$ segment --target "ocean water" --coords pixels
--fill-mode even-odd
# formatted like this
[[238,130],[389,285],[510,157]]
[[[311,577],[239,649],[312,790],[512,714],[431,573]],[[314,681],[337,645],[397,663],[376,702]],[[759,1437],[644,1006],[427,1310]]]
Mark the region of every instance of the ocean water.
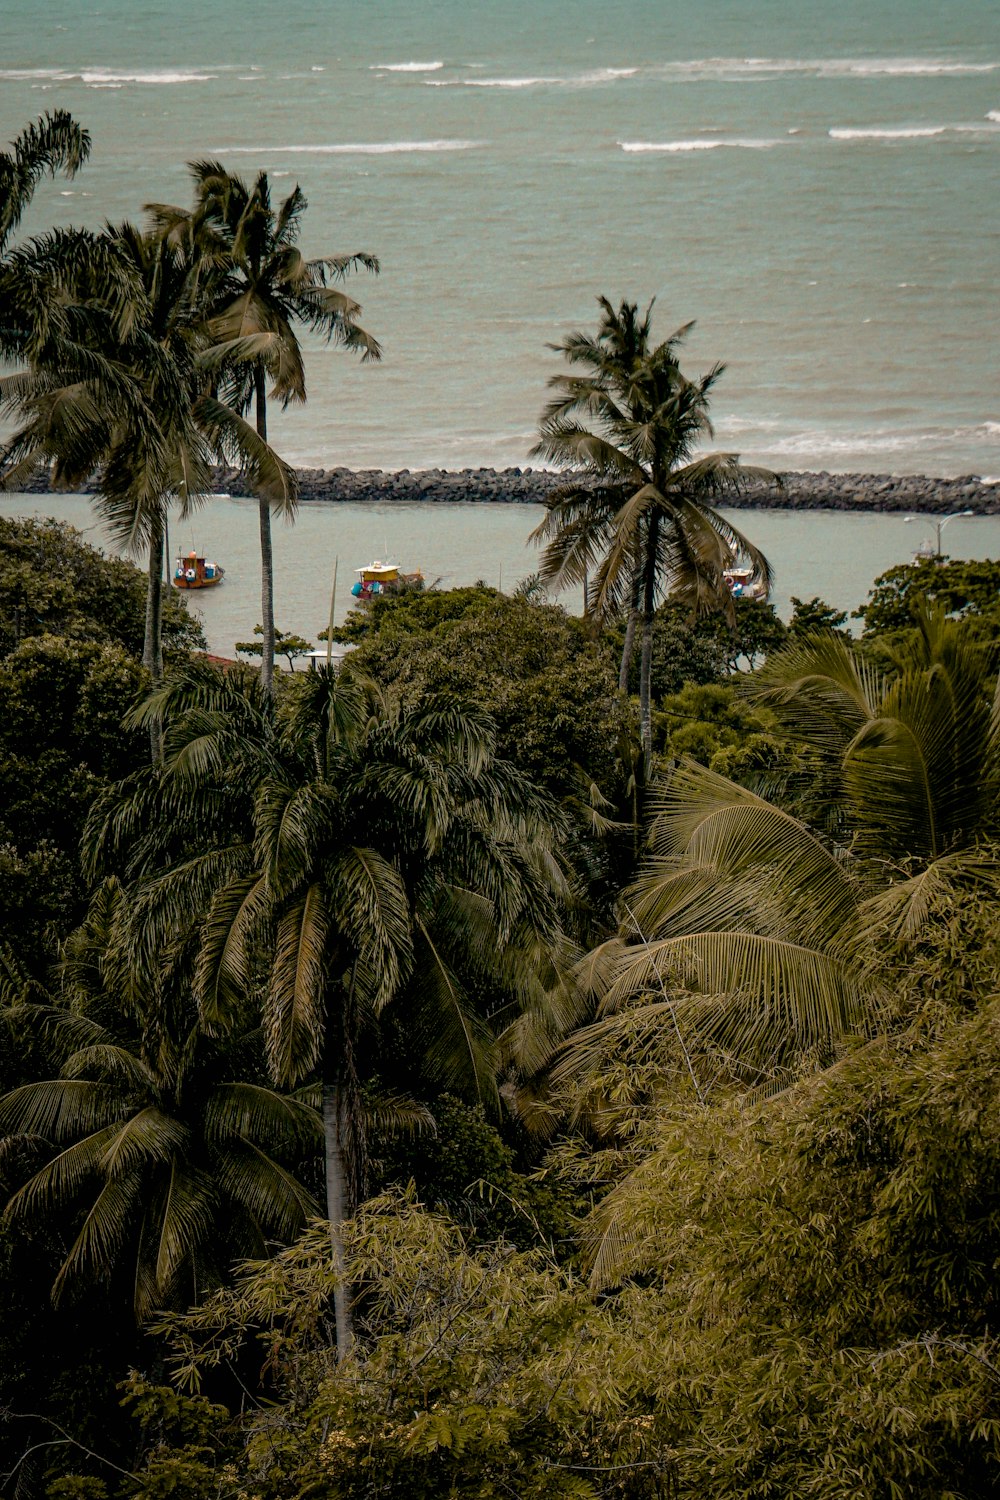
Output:
[[310,347],[308,405],[273,417],[272,438],[297,463],[385,468],[525,463],[555,357],[545,346],[572,328],[594,326],[596,295],[657,301],[657,333],[696,318],[687,363],[694,374],[720,359],[728,365],[714,398],[718,444],[775,467],[1000,475],[1000,375],[995,334],[1000,206],[1000,9],[995,0],[845,0],[821,7],[789,0],[499,0],[491,4],[264,0],[44,0],[4,0],[0,62],[0,136],[8,138],[44,108],[68,106],[94,135],[93,159],[75,182],[43,182],[28,228],[138,216],[146,200],[188,201],[185,161],[209,155],[248,175],[267,169],[276,195],[300,182],[309,199],[302,243],[313,254],[369,249],[382,259],[382,276],[353,282],[368,328],[384,343],[384,362],[364,368],[343,352]]
[[[311,503],[301,506],[295,526],[275,526],[275,618],[279,628],[313,640],[328,621],[336,566],[335,620],[342,621],[353,602],[348,592],[359,568],[376,557],[392,559],[407,571],[421,569],[428,583],[452,588],[482,580],[507,592],[538,567],[538,553],[527,537],[545,513],[538,505]],[[848,613],[864,602],[875,576],[909,559],[920,544],[936,539],[934,518],[893,515],[768,510],[731,512],[731,519],[765,550],[775,575],[772,601],[782,618],[790,618],[792,595],[806,600],[818,595]],[[194,547],[226,568],[219,587],[185,595],[188,606],[202,621],[211,652],[232,657],[235,641],[249,639],[260,616],[260,567],[256,501],[235,496],[217,497],[185,524],[172,517],[170,528],[172,557]],[[110,553],[118,550],[84,496],[60,494],[0,497],[0,514],[58,517],[82,531],[87,542]],[[1000,516],[954,519],[943,532],[944,551],[956,558],[1000,557]],[[567,591],[554,600],[575,614],[582,610],[582,590]]]

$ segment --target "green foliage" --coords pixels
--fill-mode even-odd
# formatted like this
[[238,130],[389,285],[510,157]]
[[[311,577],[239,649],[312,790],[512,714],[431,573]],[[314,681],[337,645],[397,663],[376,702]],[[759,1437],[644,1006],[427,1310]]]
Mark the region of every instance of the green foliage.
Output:
[[934,558],[922,558],[912,563],[897,565],[875,579],[868,601],[855,612],[855,617],[863,620],[865,636],[880,636],[913,628],[916,610],[925,601],[940,605],[949,616],[981,620],[995,630],[1000,620],[1000,562],[988,560],[938,560]]
[[462,1224],[471,1226],[482,1240],[505,1238],[525,1249],[540,1238],[564,1253],[575,1244],[573,1213],[578,1203],[566,1186],[517,1169],[514,1151],[479,1105],[470,1105],[447,1093],[434,1100],[433,1111],[436,1128],[433,1134],[387,1143],[381,1151],[377,1177],[382,1184],[413,1182],[419,1201]]
[[[53,520],[0,518],[0,655],[6,656],[29,637],[49,635],[115,643],[137,659],[142,655],[146,602],[146,576],[124,558],[107,557],[85,542],[75,528]],[[163,643],[168,653],[204,649],[202,625],[192,617],[175,590],[164,598]]]
[[841,628],[847,623],[847,613],[836,609],[817,596],[806,602],[792,595],[793,615],[788,630],[795,635],[801,635],[823,630],[832,630],[844,633]]
[[617,696],[613,651],[590,633],[584,621],[568,617],[561,608],[508,597],[483,587],[446,591],[427,590],[413,595],[375,600],[364,621],[352,622],[349,633],[362,642],[345,671],[367,673],[413,702],[427,692],[443,692],[486,710],[495,724],[498,752],[560,798],[579,795],[581,770],[611,798],[619,789],[618,739],[627,712]]
[[86,890],[79,869],[78,844],[88,810],[102,786],[142,761],[144,752],[141,737],[121,731],[121,720],[144,686],[144,675],[138,661],[117,643],[43,635],[29,637],[0,661],[0,869],[8,878],[0,879],[0,939],[13,943],[22,959],[39,968],[52,950],[52,937],[64,936],[80,919]]
[[219,1296],[200,1313],[172,1321],[167,1331],[179,1380],[193,1386],[249,1347],[266,1350],[273,1373],[275,1400],[246,1414],[227,1464],[240,1491],[270,1497],[292,1494],[342,1500],[459,1497],[499,1500],[513,1493],[531,1500],[595,1500],[599,1496],[654,1500],[668,1465],[648,1443],[644,1422],[622,1411],[622,1398],[632,1382],[627,1362],[615,1363],[610,1314],[538,1252],[517,1252],[508,1245],[469,1247],[454,1224],[403,1199],[387,1197],[369,1204],[348,1229],[348,1274],[367,1291],[359,1308],[355,1353],[342,1369],[332,1362],[325,1322],[332,1275],[324,1237],[316,1231],[266,1265],[248,1267],[233,1291]]
[[[290,670],[295,670],[294,664],[296,660],[313,650],[313,644],[300,635],[283,632],[275,628],[275,654],[286,657]],[[264,648],[261,641],[254,642],[236,642],[235,647],[238,654],[262,657]],[[264,627],[258,624],[254,628],[254,635],[264,635]]]

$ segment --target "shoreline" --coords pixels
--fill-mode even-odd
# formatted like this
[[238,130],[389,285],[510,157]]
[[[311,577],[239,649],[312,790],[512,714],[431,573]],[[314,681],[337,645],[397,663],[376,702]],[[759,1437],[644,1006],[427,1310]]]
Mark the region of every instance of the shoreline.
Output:
[[[780,491],[761,485],[720,501],[721,509],[752,510],[823,510],[847,512],[944,514],[968,509],[978,516],[1000,514],[1000,484],[990,484],[973,475],[949,479],[924,476],[802,471],[783,473],[785,488]],[[553,492],[570,481],[570,475],[529,468],[397,471],[305,468],[298,470],[300,503],[409,503],[543,504]],[[240,493],[241,473],[236,469],[218,469],[212,488],[215,493]],[[40,475],[20,492],[39,495],[51,491],[47,475]],[[88,493],[86,485],[68,493]]]

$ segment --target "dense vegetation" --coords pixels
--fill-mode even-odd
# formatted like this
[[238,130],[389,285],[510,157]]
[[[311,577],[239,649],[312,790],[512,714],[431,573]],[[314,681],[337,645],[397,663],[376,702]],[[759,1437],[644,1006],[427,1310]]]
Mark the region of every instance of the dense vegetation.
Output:
[[[653,345],[649,317],[602,301],[598,331],[560,350],[587,374],[557,378],[541,439],[578,457],[548,521],[545,573],[587,574],[589,609],[581,620],[546,602],[535,580],[510,597],[484,586],[384,597],[348,618],[342,671],[275,673],[201,656],[185,610],[169,600],[162,617],[163,671],[149,656],[149,578],[52,523],[0,523],[0,1494],[41,1500],[353,1500],[434,1497],[963,1497],[993,1494],[1000,1480],[1000,1355],[994,1269],[1000,1256],[1000,720],[996,564],[895,568],[875,583],[858,638],[823,600],[798,601],[788,627],[761,601],[730,602],[721,581],[740,539],[716,525],[710,497],[742,472],[725,454],[698,464],[716,376],[688,382],[678,367],[679,338]],[[275,262],[237,243],[265,200],[201,167],[195,213],[156,210],[161,245],[213,236],[214,251],[265,324],[305,305],[266,280]],[[0,158],[1,230],[46,169],[76,170],[87,140],[58,116]],[[0,279],[5,354],[55,379],[38,339],[31,262],[53,245],[5,252]],[[273,333],[258,326],[230,372],[232,410],[256,400]],[[190,370],[224,369],[200,333],[168,353],[191,396]],[[265,228],[289,254],[301,199]],[[234,281],[212,315],[223,346],[232,332]],[[59,302],[90,337],[99,300]],[[101,384],[105,354],[94,348],[84,378]],[[86,452],[123,475],[114,446]]]

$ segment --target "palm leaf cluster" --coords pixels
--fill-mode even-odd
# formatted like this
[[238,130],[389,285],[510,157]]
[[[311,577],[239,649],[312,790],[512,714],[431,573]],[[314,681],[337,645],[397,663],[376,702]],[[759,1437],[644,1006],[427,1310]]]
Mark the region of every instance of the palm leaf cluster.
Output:
[[67,945],[57,1001],[25,1001],[12,1009],[11,1021],[45,1034],[59,1065],[56,1077],[22,1086],[0,1101],[0,1127],[31,1142],[40,1164],[7,1205],[9,1217],[57,1216],[70,1230],[53,1293],[58,1298],[79,1278],[109,1282],[119,1296],[130,1299],[138,1321],[167,1305],[186,1305],[222,1281],[232,1263],[298,1233],[316,1205],[293,1171],[296,1160],[317,1151],[322,1129],[315,1108],[248,1078],[253,1052],[236,1032],[225,1048],[207,1036],[182,967],[165,965],[152,988],[136,983],[119,942],[127,900],[113,879],[99,889],[87,922]]
[[715,510],[714,502],[754,481],[775,479],[769,472],[747,468],[731,453],[699,454],[700,445],[714,434],[708,412],[711,393],[724,368],[718,364],[698,380],[688,379],[680,369],[678,352],[693,324],[686,324],[654,347],[651,332],[652,302],[641,317],[637,305],[623,300],[618,309],[602,296],[597,335],[575,332],[553,347],[573,368],[571,373],[550,376],[551,399],[543,411],[535,454],[580,476],[555,494],[534,538],[545,545],[540,571],[543,582],[555,587],[585,583],[590,607],[603,619],[627,616],[629,623],[620,679],[624,690],[637,615],[641,614],[643,634],[640,680],[640,715],[647,760],[651,757],[650,678],[653,616],[657,603],[669,594],[696,609],[733,609],[722,571],[741,557],[752,565],[755,579],[768,585],[771,573],[762,552]]
[[[256,674],[219,674],[194,666],[154,693],[135,718],[162,730],[165,760],[159,776],[143,775],[109,792],[93,813],[90,838],[93,867],[120,870],[131,892],[121,940],[130,973],[155,974],[165,952],[195,950],[194,988],[202,1021],[212,1035],[225,1036],[249,1002],[260,1006],[268,1068],[278,1087],[309,1086],[323,1109],[327,1157],[327,1212],[336,1229],[363,1187],[365,1154],[364,1084],[373,1078],[404,1098],[429,1085],[447,1086],[495,1103],[498,1074],[513,1053],[546,1055],[566,1021],[564,993],[551,987],[566,883],[556,844],[562,821],[549,800],[495,753],[491,723],[481,715],[435,698],[405,706],[385,701],[372,685],[320,670],[288,682],[275,714]],[[397,1059],[387,1077],[385,1056]]]
[[590,1069],[626,1031],[640,1050],[662,1040],[701,1059],[703,1085],[719,1073],[779,1082],[803,1055],[828,1061],[844,1032],[867,1029],[889,1001],[879,983],[880,958],[891,944],[916,937],[941,894],[972,883],[995,889],[998,873],[994,849],[1000,811],[1000,716],[986,656],[959,624],[928,608],[907,642],[881,667],[832,632],[803,639],[772,657],[747,690],[777,714],[785,732],[809,747],[815,769],[813,799],[820,817],[812,827],[779,804],[692,761],[684,761],[653,793],[647,860],[623,903],[621,932],[591,956],[581,977],[599,1003],[599,1020],[574,1039],[556,1070],[559,1077]]

